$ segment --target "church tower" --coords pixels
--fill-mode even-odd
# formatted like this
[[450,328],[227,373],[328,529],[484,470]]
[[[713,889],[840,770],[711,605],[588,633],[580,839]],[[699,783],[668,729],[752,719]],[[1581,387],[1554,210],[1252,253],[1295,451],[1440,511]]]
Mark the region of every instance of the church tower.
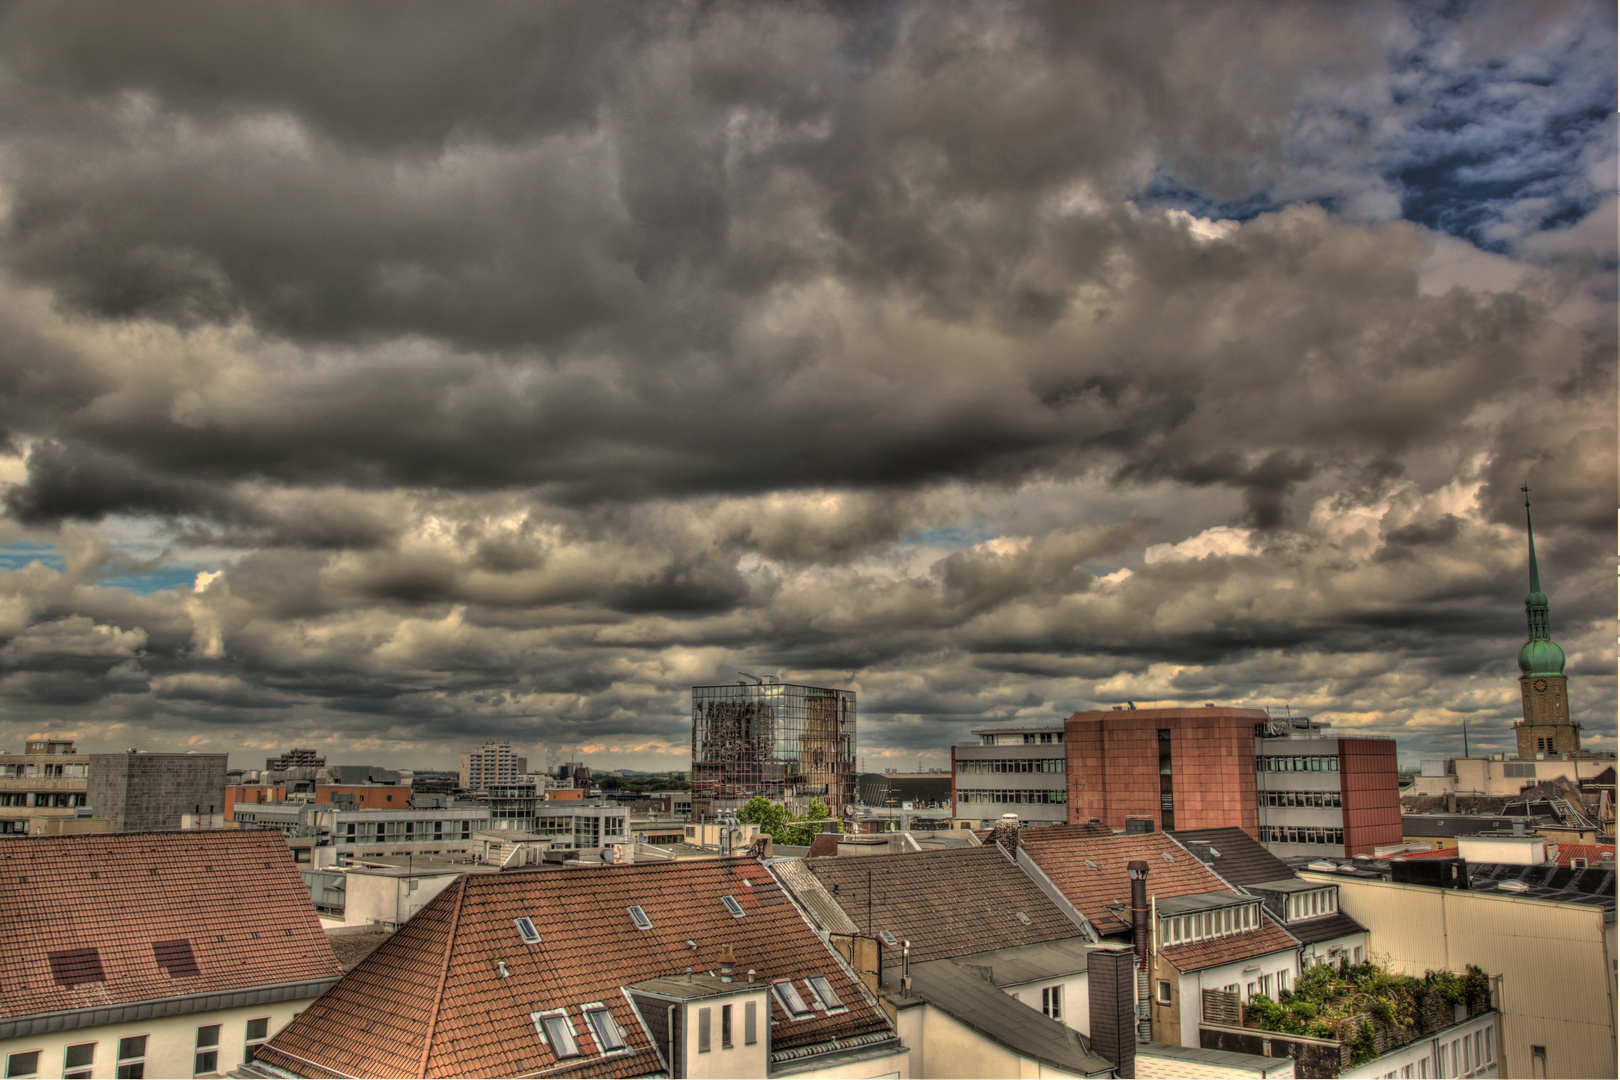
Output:
[[1518,656],[1524,721],[1514,725],[1519,759],[1535,759],[1538,754],[1580,753],[1580,725],[1570,722],[1564,672],[1565,658],[1563,651],[1550,637],[1549,599],[1541,590],[1530,515],[1529,488],[1523,489],[1526,496],[1527,533],[1529,542],[1529,592],[1525,598],[1529,635]]

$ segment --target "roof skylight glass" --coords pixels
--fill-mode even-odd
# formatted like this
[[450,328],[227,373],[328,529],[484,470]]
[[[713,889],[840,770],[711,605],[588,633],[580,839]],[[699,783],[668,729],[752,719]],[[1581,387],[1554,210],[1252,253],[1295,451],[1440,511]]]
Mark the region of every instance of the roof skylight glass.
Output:
[[647,930],[653,928],[653,924],[641,905],[632,905],[626,909],[638,929]]
[[605,1005],[593,1005],[584,1007],[584,1014],[593,1035],[600,1049],[605,1052],[621,1049],[627,1045],[623,1030],[618,1025]]
[[542,938],[530,917],[524,916],[513,920],[524,942],[528,944],[541,944]]
[[559,1010],[554,1012],[533,1015],[536,1026],[542,1038],[551,1048],[557,1059],[581,1056],[572,1024],[564,1011]]
[[722,897],[722,901],[730,914],[735,917],[740,918],[745,914],[744,910],[738,901],[734,896],[727,895]]
[[806,980],[829,1010],[835,1010],[843,1007],[843,1003],[825,976],[813,975]]
[[773,983],[773,990],[782,1006],[794,1019],[801,1018],[811,1015],[812,1011],[792,983],[787,981]]

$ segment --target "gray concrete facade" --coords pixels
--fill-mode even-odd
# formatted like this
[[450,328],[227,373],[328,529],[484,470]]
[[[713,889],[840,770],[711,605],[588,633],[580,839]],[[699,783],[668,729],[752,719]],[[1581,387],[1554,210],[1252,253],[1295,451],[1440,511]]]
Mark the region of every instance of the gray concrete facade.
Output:
[[171,754],[134,752],[90,755],[87,800],[95,815],[108,820],[110,832],[178,831],[181,815],[197,812],[216,813],[224,810],[227,763],[227,754]]

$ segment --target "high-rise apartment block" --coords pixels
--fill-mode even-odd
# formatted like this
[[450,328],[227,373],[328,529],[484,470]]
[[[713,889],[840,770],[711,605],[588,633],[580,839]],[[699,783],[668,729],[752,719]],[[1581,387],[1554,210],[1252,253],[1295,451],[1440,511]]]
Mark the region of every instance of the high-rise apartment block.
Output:
[[463,789],[473,791],[484,791],[491,785],[512,783],[520,775],[527,772],[527,757],[514,755],[510,741],[490,741],[478,749],[461,755],[461,769],[460,784]]
[[282,771],[298,768],[318,768],[326,765],[326,758],[313,749],[305,748],[293,748],[276,757],[266,759],[265,771]]
[[849,690],[770,682],[694,687],[692,693],[692,792],[695,804],[700,801],[713,808],[735,807],[758,795],[800,809],[819,799],[836,815],[855,803],[856,695]]

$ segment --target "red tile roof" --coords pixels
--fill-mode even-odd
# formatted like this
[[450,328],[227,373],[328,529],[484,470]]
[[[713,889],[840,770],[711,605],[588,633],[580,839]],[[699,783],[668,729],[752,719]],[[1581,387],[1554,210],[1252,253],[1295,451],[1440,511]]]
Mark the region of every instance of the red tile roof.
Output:
[[340,970],[284,838],[279,833],[234,830],[21,838],[0,842],[0,955],[6,956],[6,977],[0,981],[0,1014],[7,1017],[338,977]]
[[1073,905],[1083,913],[1100,934],[1128,932],[1131,926],[1108,909],[1112,903],[1130,904],[1130,883],[1126,868],[1129,861],[1140,859],[1148,862],[1147,893],[1160,898],[1232,890],[1195,857],[1162,833],[1117,835],[1106,837],[1045,837],[1043,830],[1025,830],[1019,835],[1022,848]]
[[1262,928],[1256,931],[1237,933],[1220,938],[1161,948],[1158,953],[1184,974],[1241,960],[1298,948],[1300,943],[1282,928],[1268,915],[1264,915]]
[[1417,852],[1408,852],[1392,857],[1408,860],[1415,859],[1450,858],[1458,856],[1458,849],[1455,847],[1443,848]]
[[[689,965],[716,971],[722,944],[733,944],[739,977],[752,968],[763,982],[825,974],[850,1011],[791,1023],[772,1000],[772,1051],[818,1045],[836,1039],[893,1032],[887,1021],[758,860],[717,859],[462,876],[282,1031],[258,1054],[259,1059],[305,1076],[513,1076],[545,1070],[548,1075],[576,1077],[646,1075],[662,1070],[650,1039],[619,989],[627,984],[684,973]],[[561,1064],[536,1033],[531,1013],[567,1006],[583,1036],[577,1007],[590,1002],[604,1002],[626,1035],[631,1052],[611,1057],[593,1053]],[[512,920],[530,916],[544,940],[525,945]],[[625,910],[632,905],[644,907],[653,929],[638,930]],[[735,919],[721,902],[725,895],[736,896],[746,915]]]
[[1568,844],[1560,842],[1558,846],[1557,865],[1564,867],[1569,867],[1573,858],[1585,858],[1590,865],[1605,861],[1615,862],[1616,845],[1612,844]]

